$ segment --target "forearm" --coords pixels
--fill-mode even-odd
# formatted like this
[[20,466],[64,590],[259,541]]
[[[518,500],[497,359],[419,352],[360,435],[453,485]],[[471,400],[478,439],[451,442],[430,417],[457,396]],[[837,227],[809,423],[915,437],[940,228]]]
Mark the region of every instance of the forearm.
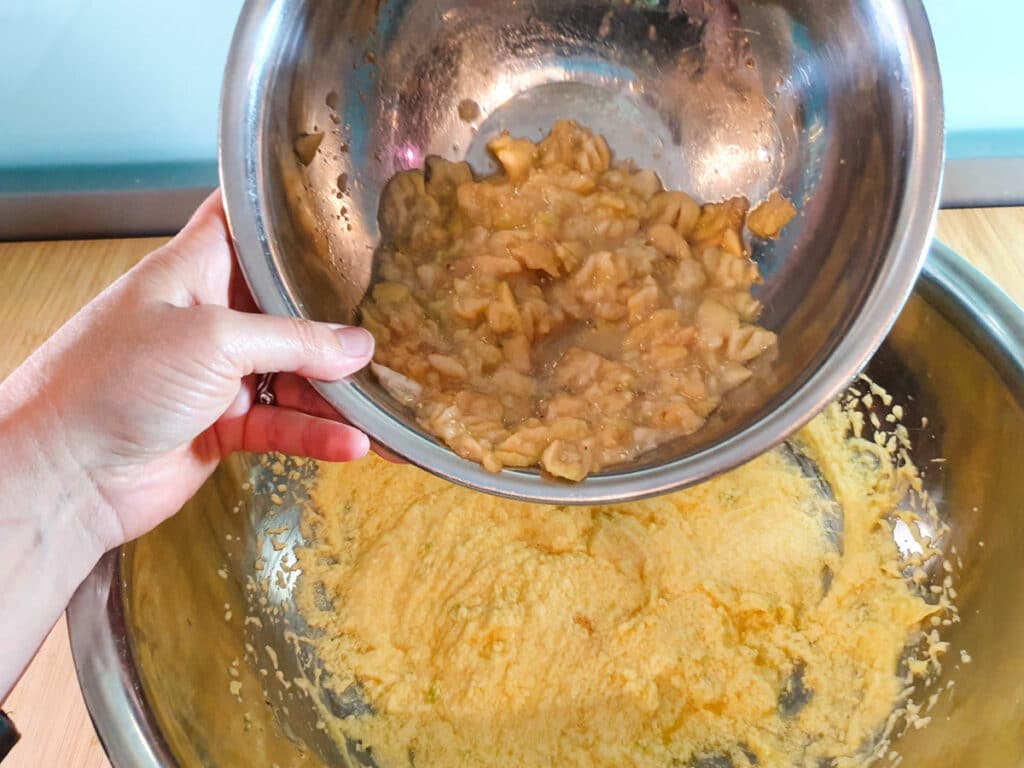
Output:
[[0,703],[5,699],[52,627],[56,623],[75,590],[101,556],[105,546],[90,523],[102,511],[96,492],[83,474],[75,471],[63,447],[55,440],[52,447],[39,437],[39,418],[19,405],[9,386],[0,387],[0,529]]

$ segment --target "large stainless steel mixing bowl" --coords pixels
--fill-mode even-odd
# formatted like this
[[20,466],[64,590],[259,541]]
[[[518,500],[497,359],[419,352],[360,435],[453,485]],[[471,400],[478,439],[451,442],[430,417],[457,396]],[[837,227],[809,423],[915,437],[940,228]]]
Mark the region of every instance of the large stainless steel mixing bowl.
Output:
[[[296,670],[296,644],[289,642],[283,625],[266,620],[267,610],[244,588],[248,577],[270,576],[270,598],[298,628],[302,625],[288,601],[297,574],[287,571],[295,537],[278,553],[261,532],[297,521],[300,499],[287,495],[284,512],[269,515],[273,481],[266,467],[243,457],[227,462],[181,514],[138,542],[106,556],[77,593],[68,614],[74,656],[87,703],[100,736],[116,768],[276,766],[284,768],[346,764],[315,727],[316,716],[307,700],[260,675],[261,666],[272,679],[277,664],[289,680]],[[919,287],[869,368],[869,374],[907,406],[906,424],[914,426],[926,415],[929,428],[912,431],[917,463],[926,468],[925,485],[952,531],[944,547],[955,547],[963,563],[958,585],[961,622],[947,632],[955,648],[967,648],[974,662],[961,666],[954,652],[937,684],[956,683],[932,710],[933,726],[910,733],[896,744],[909,768],[964,766],[1018,768],[1024,749],[1020,724],[1024,719],[1024,560],[1024,471],[1024,314],[1004,295],[947,249],[934,249]],[[244,706],[231,695],[236,673],[244,691]],[[266,561],[263,573],[252,570],[258,555]],[[243,661],[248,643],[259,662]],[[262,627],[244,619],[246,615],[262,617]],[[355,702],[336,701],[341,712]],[[289,736],[307,741],[300,747]]]
[[[445,478],[489,492],[557,503],[582,503],[651,495],[703,479],[761,453],[803,424],[847,384],[880,344],[912,287],[929,244],[943,156],[941,89],[933,42],[920,0],[473,0],[251,0],[244,6],[227,67],[222,103],[221,172],[229,219],[245,274],[261,308],[271,313],[350,323],[371,279],[379,192],[393,172],[422,164],[428,153],[469,160],[481,171],[489,168],[484,145],[504,128],[536,138],[559,117],[571,117],[607,135],[613,150],[661,173],[665,184],[710,201],[741,193],[756,201],[778,186],[798,203],[801,215],[778,242],[757,246],[765,324],[780,334],[780,354],[774,376],[756,398],[736,398],[709,428],[625,467],[614,468],[576,485],[557,483],[525,470],[492,475],[433,441],[366,373],[347,383],[319,385],[327,400],[391,451]],[[477,102],[480,119],[462,120],[458,110],[463,99]],[[322,131],[325,138],[307,166],[309,143],[295,140]]]

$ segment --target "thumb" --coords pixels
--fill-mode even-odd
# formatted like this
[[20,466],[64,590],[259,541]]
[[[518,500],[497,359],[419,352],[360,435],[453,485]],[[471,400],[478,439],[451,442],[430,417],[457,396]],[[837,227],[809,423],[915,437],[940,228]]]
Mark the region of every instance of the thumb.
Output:
[[207,306],[199,308],[208,312],[212,326],[212,336],[221,354],[239,378],[255,373],[289,372],[319,381],[335,381],[351,375],[369,363],[373,356],[374,338],[369,332],[361,328],[310,321],[298,318],[263,315]]

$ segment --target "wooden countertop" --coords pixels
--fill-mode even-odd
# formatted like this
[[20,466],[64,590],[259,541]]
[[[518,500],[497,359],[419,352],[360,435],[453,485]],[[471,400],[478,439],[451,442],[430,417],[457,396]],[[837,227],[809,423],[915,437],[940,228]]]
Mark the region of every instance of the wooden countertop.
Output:
[[[164,239],[117,240],[0,244],[0,284],[4,285],[6,297],[0,309],[0,327],[5,329],[6,341],[0,349],[0,376],[5,376],[75,311],[151,250],[163,243]],[[105,768],[109,765],[93,729],[80,694],[68,644],[65,622],[62,618],[4,707],[24,735],[21,742],[4,763],[4,768]],[[1000,284],[1020,305],[1024,306],[1024,208],[947,211],[940,214],[938,236]]]

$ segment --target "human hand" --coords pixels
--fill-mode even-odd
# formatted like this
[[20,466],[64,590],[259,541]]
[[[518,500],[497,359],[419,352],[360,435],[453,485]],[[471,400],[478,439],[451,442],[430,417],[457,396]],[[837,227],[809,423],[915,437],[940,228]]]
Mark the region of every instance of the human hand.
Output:
[[[85,308],[41,348],[0,389],[0,415],[24,434],[47,463],[51,481],[66,486],[65,479],[91,498],[75,500],[88,518],[82,525],[107,549],[144,533],[175,512],[194,494],[222,458],[235,451],[278,451],[330,461],[344,461],[365,455],[370,445],[365,435],[344,423],[303,377],[336,381],[362,368],[372,357],[373,339],[365,330],[259,315],[237,268],[218,191],[207,200],[179,236],[149,256]],[[257,404],[253,373],[286,371],[275,380],[276,407]]]

